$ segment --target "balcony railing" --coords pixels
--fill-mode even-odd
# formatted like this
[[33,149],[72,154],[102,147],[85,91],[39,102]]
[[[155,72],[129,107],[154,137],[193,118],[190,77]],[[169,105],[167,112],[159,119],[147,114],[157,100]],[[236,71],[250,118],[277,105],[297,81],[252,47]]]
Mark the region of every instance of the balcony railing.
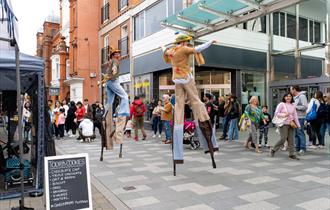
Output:
[[118,41],[118,46],[121,51],[121,56],[125,56],[128,55],[128,37],[125,37],[119,40]]
[[105,4],[101,9],[101,24],[102,24],[107,20],[109,19],[109,3]]
[[109,46],[102,48],[101,51],[101,64],[103,64],[107,62],[108,60]]
[[118,10],[120,11],[126,6],[128,6],[128,0],[118,0]]

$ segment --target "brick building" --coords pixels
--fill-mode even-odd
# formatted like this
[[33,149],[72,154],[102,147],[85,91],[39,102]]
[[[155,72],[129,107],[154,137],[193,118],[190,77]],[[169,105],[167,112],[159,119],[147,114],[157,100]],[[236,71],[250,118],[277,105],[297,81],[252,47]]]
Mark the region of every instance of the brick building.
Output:
[[67,99],[75,101],[82,101],[87,97],[91,103],[99,99],[97,82],[99,77],[98,48],[97,50],[98,36],[98,22],[100,14],[98,14],[99,9],[97,1],[89,0],[59,0],[60,8],[60,18],[53,22],[45,21],[42,32],[37,33],[37,55],[42,57],[46,60],[45,75],[45,80],[49,95],[55,95],[48,97],[58,100]]

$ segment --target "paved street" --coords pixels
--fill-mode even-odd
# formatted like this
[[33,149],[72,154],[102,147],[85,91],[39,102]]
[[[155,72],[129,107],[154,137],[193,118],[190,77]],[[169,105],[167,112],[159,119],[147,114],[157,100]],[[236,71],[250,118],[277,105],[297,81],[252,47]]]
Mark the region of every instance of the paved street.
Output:
[[[226,143],[220,142],[221,150],[216,155],[217,169],[212,169],[209,155],[204,155],[201,150],[192,151],[187,144],[184,153],[185,164],[178,165],[176,178],[172,174],[172,162],[170,146],[161,144],[161,139],[151,139],[151,133],[146,141],[135,142],[131,140],[125,140],[122,160],[118,158],[118,146],[113,150],[105,151],[103,163],[99,160],[100,154],[100,140],[90,143],[80,143],[72,138],[56,142],[58,151],[63,154],[88,153],[90,158],[91,175],[93,185],[118,209],[181,209],[201,209],[205,210],[214,209],[254,210],[265,209],[269,210],[278,209],[296,209],[321,210],[330,209],[330,166],[329,137],[327,137],[327,149],[310,151],[298,161],[288,160],[288,152],[277,152],[274,158],[270,158],[266,149],[262,155],[251,151],[245,151],[242,143],[246,134],[240,134],[239,142]],[[270,135],[270,145],[274,144],[278,137],[272,129]]]

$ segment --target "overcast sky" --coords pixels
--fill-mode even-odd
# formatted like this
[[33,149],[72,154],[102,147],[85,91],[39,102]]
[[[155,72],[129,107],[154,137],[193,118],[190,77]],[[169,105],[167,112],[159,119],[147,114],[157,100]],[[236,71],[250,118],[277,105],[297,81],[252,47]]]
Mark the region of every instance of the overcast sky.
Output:
[[19,32],[19,43],[20,51],[27,54],[34,55],[36,54],[36,34],[38,31],[38,29],[42,27],[44,21],[48,15],[52,14],[52,10],[59,15],[59,0],[11,0],[14,12],[18,20]]

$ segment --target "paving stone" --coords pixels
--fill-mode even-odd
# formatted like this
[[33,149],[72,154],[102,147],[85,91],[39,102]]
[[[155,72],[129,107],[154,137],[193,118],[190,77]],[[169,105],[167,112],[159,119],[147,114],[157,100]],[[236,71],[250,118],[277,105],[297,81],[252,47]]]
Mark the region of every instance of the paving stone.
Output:
[[118,178],[118,180],[125,183],[126,182],[139,181],[147,179],[147,177],[143,175],[136,175],[138,176],[134,176],[124,177]]
[[244,181],[249,183],[252,184],[260,184],[272,182],[280,180],[278,178],[267,176],[260,176],[262,177],[258,177],[250,179],[244,180]]
[[319,173],[323,172],[328,171],[330,170],[329,168],[313,167],[312,168],[302,169],[305,171],[313,173]]
[[184,191],[190,191],[194,193],[199,195],[203,195],[211,193],[219,192],[231,189],[221,184],[219,185],[208,186],[206,187],[202,186],[196,183],[189,183],[185,184],[172,186],[169,187],[172,189],[179,192]]
[[232,209],[236,210],[272,210],[279,209],[279,207],[273,204],[269,203],[265,201],[258,201],[260,202],[250,203],[245,205],[237,206]]
[[266,191],[258,191],[260,192],[251,193],[238,196],[240,198],[249,202],[256,202],[266,200],[272,198],[278,197],[279,195]]
[[134,208],[138,207],[145,206],[161,202],[159,200],[152,196],[147,196],[149,197],[144,197],[136,199],[130,200],[125,201],[125,202],[130,208]]
[[175,210],[214,210],[214,209],[207,205],[203,204],[197,204],[199,205],[188,206],[183,208],[179,208]]
[[303,208],[307,210],[326,210],[330,209],[330,199],[328,198],[321,197],[321,198],[309,201],[296,205],[297,206]]

